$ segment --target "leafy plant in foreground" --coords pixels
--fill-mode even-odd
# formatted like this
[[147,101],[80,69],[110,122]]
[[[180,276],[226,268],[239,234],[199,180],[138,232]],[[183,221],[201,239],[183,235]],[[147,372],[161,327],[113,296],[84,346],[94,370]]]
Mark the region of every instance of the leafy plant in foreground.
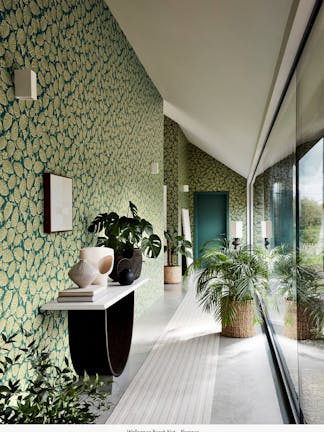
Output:
[[[100,409],[109,409],[109,404],[107,398],[109,391],[105,390],[106,383],[100,381],[98,376],[92,379],[86,373],[81,381],[71,367],[66,357],[63,368],[53,364],[49,357],[49,353],[39,349],[35,340],[26,343],[25,348],[18,348],[19,353],[13,356],[9,354],[10,349],[15,342],[16,334],[8,337],[2,333],[2,340],[0,366],[0,424],[72,424],[93,423],[100,413]],[[28,368],[26,384],[22,385],[20,380],[14,380],[9,378],[12,369],[15,365],[19,365],[23,362],[27,362]],[[28,340],[32,334],[22,332]]]

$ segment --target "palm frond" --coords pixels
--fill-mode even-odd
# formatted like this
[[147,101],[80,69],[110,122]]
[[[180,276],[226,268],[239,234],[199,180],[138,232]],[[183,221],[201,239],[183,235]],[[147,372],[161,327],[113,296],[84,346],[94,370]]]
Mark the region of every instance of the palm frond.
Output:
[[235,302],[242,302],[254,299],[256,295],[266,292],[269,288],[269,266],[267,260],[268,258],[262,250],[256,248],[252,253],[249,247],[243,247],[239,250],[234,250],[226,246],[221,250],[217,245],[205,250],[204,254],[194,262],[188,270],[187,274],[198,274],[196,281],[197,296],[200,304],[205,311],[213,313],[216,320],[221,319],[224,325],[232,323],[236,316]]

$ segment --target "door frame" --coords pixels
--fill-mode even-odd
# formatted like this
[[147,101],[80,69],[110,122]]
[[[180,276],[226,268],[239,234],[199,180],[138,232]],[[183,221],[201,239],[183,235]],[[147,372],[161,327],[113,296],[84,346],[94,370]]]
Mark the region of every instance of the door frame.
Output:
[[198,200],[198,196],[201,195],[221,195],[225,196],[226,208],[226,237],[224,238],[227,238],[229,233],[229,191],[195,191],[194,194],[194,258],[197,259],[199,250],[198,249],[198,243],[196,240],[198,237],[197,233],[198,229],[197,224],[197,213],[198,205],[197,207]]

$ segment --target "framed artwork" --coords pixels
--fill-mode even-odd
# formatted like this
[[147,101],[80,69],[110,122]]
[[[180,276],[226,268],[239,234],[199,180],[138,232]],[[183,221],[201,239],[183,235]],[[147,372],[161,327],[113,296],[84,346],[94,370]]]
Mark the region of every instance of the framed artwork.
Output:
[[72,179],[67,177],[62,176],[49,173],[44,173],[44,232],[48,233],[72,231]]
[[[183,207],[181,212],[182,220],[182,226],[183,234],[186,240],[190,241],[192,243],[191,231],[190,224],[189,210],[184,208]],[[190,257],[186,257],[186,263],[188,267],[193,261],[193,258]],[[192,248],[189,250],[193,257],[193,252]]]

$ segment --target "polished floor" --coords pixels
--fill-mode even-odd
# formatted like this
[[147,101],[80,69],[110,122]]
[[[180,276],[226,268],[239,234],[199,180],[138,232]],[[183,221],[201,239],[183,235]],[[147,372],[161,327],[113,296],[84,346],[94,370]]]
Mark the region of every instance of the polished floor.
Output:
[[[248,339],[235,339],[219,337],[217,362],[215,360],[215,372],[216,378],[213,385],[213,390],[209,392],[207,404],[211,406],[210,423],[215,424],[278,424],[283,423],[266,349],[265,336],[259,331],[256,337]],[[118,403],[125,393],[130,395],[131,385],[135,378],[137,385],[140,381],[139,372],[159,337],[165,332],[170,321],[184,298],[186,292],[182,285],[166,286],[164,294],[140,319],[135,322],[132,347],[127,367],[121,376],[113,380],[111,399],[112,405],[109,413],[103,413],[99,419],[100,423],[110,422],[109,417],[114,418],[113,412],[116,407],[115,421],[117,417]],[[180,423],[191,423],[182,413]],[[181,361],[185,368],[185,357]],[[181,411],[185,409],[182,404]]]
[[164,285],[164,295],[159,298],[147,312],[134,322],[132,344],[127,364],[121,376],[113,378],[110,401],[111,401],[111,410],[102,414],[97,421],[99,423],[105,423],[113,411],[115,407],[148,356],[157,340],[165,329],[182,301],[186,293],[185,288],[180,285]]
[[212,403],[216,379],[220,327],[210,314],[203,313],[196,299],[195,291],[192,286],[179,306],[176,312],[161,335],[108,420],[112,424],[211,424]]

